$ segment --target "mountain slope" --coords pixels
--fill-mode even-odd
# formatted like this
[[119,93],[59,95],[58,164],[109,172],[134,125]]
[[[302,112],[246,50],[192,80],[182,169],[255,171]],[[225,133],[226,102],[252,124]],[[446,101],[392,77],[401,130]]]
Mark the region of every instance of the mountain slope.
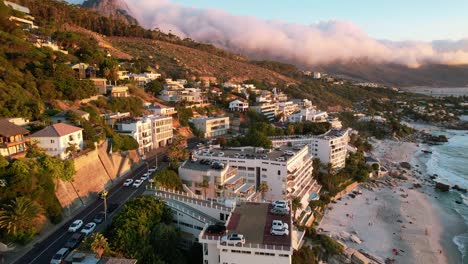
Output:
[[131,25],[138,25],[138,21],[130,15],[130,10],[127,4],[121,0],[86,0],[82,5],[82,6],[93,10],[105,16],[120,20],[127,23]]
[[418,68],[410,68],[403,65],[393,64],[374,64],[364,61],[343,64],[343,63],[330,64],[318,66],[316,69],[346,78],[358,80],[364,80],[381,83],[391,86],[405,87],[416,86],[447,87],[463,87],[468,85],[468,65],[459,65],[455,66],[435,64],[428,65],[424,65]]

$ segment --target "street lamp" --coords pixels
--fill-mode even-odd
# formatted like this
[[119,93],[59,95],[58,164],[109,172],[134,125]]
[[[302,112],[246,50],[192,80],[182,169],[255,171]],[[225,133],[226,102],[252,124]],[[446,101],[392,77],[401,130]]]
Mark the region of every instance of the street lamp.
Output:
[[107,224],[107,199],[108,193],[106,189],[104,187],[104,190],[100,193],[100,197],[103,199],[104,205],[104,222],[106,226]]

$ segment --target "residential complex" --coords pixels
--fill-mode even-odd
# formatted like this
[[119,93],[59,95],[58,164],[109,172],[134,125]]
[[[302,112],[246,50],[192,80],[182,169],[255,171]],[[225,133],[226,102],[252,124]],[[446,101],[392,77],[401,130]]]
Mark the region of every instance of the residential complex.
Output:
[[109,85],[106,87],[107,91],[107,95],[111,97],[129,97],[129,90],[127,86],[117,86]]
[[227,134],[228,131],[230,126],[229,119],[229,117],[197,117],[199,118],[194,118],[190,119],[190,122],[194,125],[196,129],[202,132],[204,137],[207,138],[215,137]]
[[247,147],[224,149],[199,149],[192,154],[199,160],[208,160],[225,164],[232,168],[237,169],[237,176],[243,178],[244,189],[252,188],[259,193],[261,183],[267,183],[268,189],[263,196],[267,200],[271,200],[292,199],[296,197],[300,198],[304,209],[308,206],[308,202],[311,195],[318,194],[320,187],[312,176],[313,164],[313,156],[309,153],[309,149],[307,145],[297,145],[293,147],[282,146],[270,151],[261,148]]
[[273,121],[275,118],[278,112],[278,108],[276,104],[274,103],[265,103],[255,106],[251,106],[251,110],[252,109],[261,114],[265,116],[268,120]]
[[63,123],[58,123],[49,126],[39,131],[34,133],[30,136],[31,142],[35,143],[49,155],[52,156],[58,156],[62,159],[68,158],[70,154],[67,148],[74,146],[78,150],[83,149],[84,145],[82,131],[84,129]]
[[[172,117],[158,116],[149,115],[137,118],[130,118],[114,123],[114,128],[119,134],[131,136],[139,143],[139,153],[142,155],[156,148],[165,146],[172,142],[173,134]],[[113,121],[110,118],[108,120]]]
[[12,123],[6,119],[0,119],[0,155],[7,158],[16,158],[23,157],[26,155],[27,143],[31,140],[27,136],[29,133],[29,131],[19,126]]
[[300,136],[272,137],[273,146],[282,146],[290,144],[308,144],[311,152],[314,158],[319,158],[321,162],[326,164],[331,163],[333,168],[337,170],[344,168],[347,155],[347,147],[349,140],[350,129],[341,130],[333,129],[324,134],[316,136]]

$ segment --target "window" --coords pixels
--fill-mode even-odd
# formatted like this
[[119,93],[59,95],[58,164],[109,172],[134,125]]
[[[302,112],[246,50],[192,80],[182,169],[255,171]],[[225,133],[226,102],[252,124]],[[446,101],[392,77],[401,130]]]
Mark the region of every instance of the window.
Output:
[[281,175],[281,171],[279,169],[277,173],[279,175]]
[[262,168],[262,171],[267,171],[267,169],[266,168]]
[[55,140],[50,140],[50,143],[55,143]]

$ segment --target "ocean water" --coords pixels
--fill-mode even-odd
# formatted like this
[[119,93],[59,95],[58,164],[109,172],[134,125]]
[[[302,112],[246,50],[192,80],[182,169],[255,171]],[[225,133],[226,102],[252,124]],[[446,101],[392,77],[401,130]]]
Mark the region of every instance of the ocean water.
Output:
[[408,91],[414,93],[429,95],[436,97],[457,96],[455,97],[462,96],[468,96],[468,87],[449,88],[445,88],[423,87],[417,87],[415,88],[403,88],[403,90]]
[[[431,150],[432,154],[425,155],[419,160],[425,163],[426,167],[426,173],[430,176],[437,174],[437,181],[448,184],[452,186],[457,185],[468,190],[468,131],[447,130],[432,127],[427,129],[434,135],[446,135],[450,141],[442,145],[426,146],[421,146],[425,149]],[[439,192],[437,201],[444,211],[444,217],[450,217],[462,219],[462,224],[456,227],[451,227],[451,237],[446,237],[452,241],[457,247],[462,257],[461,263],[468,263],[468,194],[453,190],[449,192],[441,195]],[[456,201],[462,202],[461,204],[454,202]]]

